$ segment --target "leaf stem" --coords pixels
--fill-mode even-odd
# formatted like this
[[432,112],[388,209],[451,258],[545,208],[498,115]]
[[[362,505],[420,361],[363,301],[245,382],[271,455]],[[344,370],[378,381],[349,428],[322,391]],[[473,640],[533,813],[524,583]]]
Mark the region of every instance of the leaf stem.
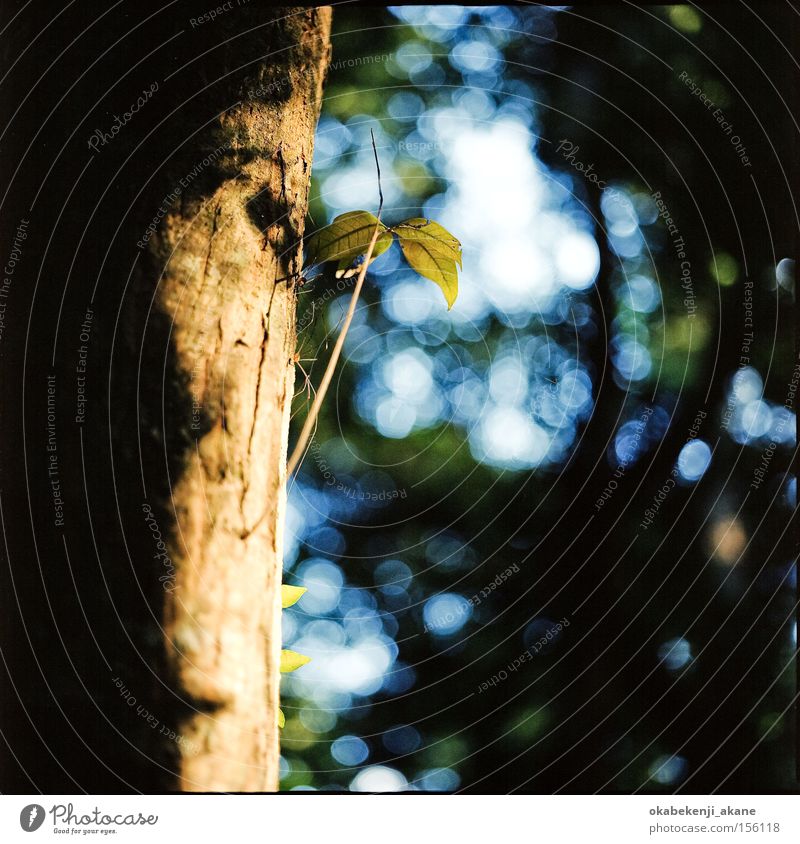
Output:
[[380,220],[383,204],[380,168],[374,136],[371,130],[373,150],[375,157],[378,178],[379,204],[375,229],[361,265],[343,324],[315,397],[300,433],[298,440],[287,463],[287,478],[293,474],[304,454],[319,414],[321,406],[333,377],[356,307],[370,261],[379,235],[381,231]]

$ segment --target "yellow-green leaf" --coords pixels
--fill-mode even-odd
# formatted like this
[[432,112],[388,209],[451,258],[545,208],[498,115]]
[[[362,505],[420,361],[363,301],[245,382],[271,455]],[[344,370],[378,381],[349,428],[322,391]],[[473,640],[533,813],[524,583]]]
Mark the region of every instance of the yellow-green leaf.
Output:
[[423,218],[412,218],[392,227],[402,241],[414,241],[425,245],[430,251],[452,260],[461,267],[462,263],[461,243],[442,226],[434,221]]
[[284,728],[285,724],[285,716],[282,710],[280,709],[279,708],[278,715],[278,725],[280,729]]
[[295,604],[307,590],[307,588],[288,585],[282,585],[281,588],[282,608],[285,609]]
[[339,269],[343,270],[350,266],[355,260],[366,253],[377,224],[380,232],[373,251],[373,258],[377,257],[389,248],[392,242],[392,234],[386,230],[386,226],[370,213],[365,211],[352,211],[338,216],[327,226],[317,231],[308,239],[306,246],[309,265],[331,261],[337,262]]
[[312,658],[287,649],[281,650],[280,673],[288,673],[296,670],[309,662]]
[[458,296],[458,272],[456,262],[451,258],[431,249],[427,243],[423,243],[415,240],[401,239],[401,247],[406,259],[412,268],[421,275],[433,281],[442,289],[449,310]]

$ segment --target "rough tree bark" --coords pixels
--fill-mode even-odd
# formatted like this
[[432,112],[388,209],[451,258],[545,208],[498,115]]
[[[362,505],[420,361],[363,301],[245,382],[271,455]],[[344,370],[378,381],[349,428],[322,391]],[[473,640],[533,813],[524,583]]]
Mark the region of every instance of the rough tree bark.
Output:
[[148,242],[136,286],[140,295],[153,295],[156,314],[166,315],[171,327],[171,384],[166,382],[165,442],[184,441],[171,485],[169,504],[174,520],[168,545],[174,576],[164,610],[164,638],[173,689],[188,706],[178,721],[178,788],[191,791],[256,791],[277,789],[280,632],[280,593],[288,427],[294,382],[295,294],[290,279],[302,268],[301,241],[307,208],[314,132],[319,113],[323,80],[329,57],[330,8],[282,10],[281,14],[261,7],[264,57],[237,84],[238,102],[196,137],[197,159],[216,157],[213,168],[223,177],[210,183],[197,179],[173,204]]
[[80,4],[65,8],[56,26],[43,26],[40,4],[29,4],[11,19],[0,61],[17,95],[0,97],[7,114],[2,170],[7,191],[0,245],[4,274],[0,302],[0,358],[7,410],[0,417],[0,518],[4,534],[0,564],[0,719],[6,741],[0,744],[0,787],[5,792],[88,793],[270,790],[277,789],[280,592],[286,446],[295,347],[293,274],[301,269],[301,243],[308,199],[313,138],[329,56],[330,8],[274,8],[264,0],[251,0],[200,20],[193,0],[177,0],[155,11],[127,3],[124,10]]

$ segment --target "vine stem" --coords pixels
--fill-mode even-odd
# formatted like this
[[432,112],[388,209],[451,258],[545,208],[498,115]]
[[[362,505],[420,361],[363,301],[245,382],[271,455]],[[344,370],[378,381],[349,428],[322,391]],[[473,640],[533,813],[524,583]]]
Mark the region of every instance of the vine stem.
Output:
[[292,453],[287,462],[287,478],[293,474],[304,454],[318,417],[324,399],[331,382],[350,326],[352,321],[366,274],[381,228],[380,221],[383,204],[383,198],[380,175],[380,167],[373,133],[372,142],[378,176],[379,204],[375,228],[358,274],[345,319],[312,404]]

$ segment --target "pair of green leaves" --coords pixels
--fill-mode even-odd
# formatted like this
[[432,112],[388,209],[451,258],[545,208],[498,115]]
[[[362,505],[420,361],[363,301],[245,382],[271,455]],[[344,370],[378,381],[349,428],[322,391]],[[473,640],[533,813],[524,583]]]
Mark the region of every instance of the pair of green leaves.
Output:
[[370,213],[365,211],[351,211],[336,217],[331,224],[314,233],[308,240],[307,251],[311,264],[333,262],[337,265],[336,278],[348,277],[358,272],[357,260],[364,257],[377,226],[379,233],[372,253],[371,262],[385,252],[391,245],[396,235],[408,264],[418,273],[441,287],[449,310],[458,296],[458,271],[462,266],[461,243],[437,222],[423,218],[412,218],[391,227],[386,226]]
[[[281,652],[280,667],[280,673],[288,673],[298,669],[309,662],[312,658],[284,648]],[[281,585],[282,608],[285,609],[295,604],[307,590],[305,587],[298,587],[287,585]],[[279,708],[278,717],[278,724],[281,729],[285,726],[285,717],[283,712]]]

